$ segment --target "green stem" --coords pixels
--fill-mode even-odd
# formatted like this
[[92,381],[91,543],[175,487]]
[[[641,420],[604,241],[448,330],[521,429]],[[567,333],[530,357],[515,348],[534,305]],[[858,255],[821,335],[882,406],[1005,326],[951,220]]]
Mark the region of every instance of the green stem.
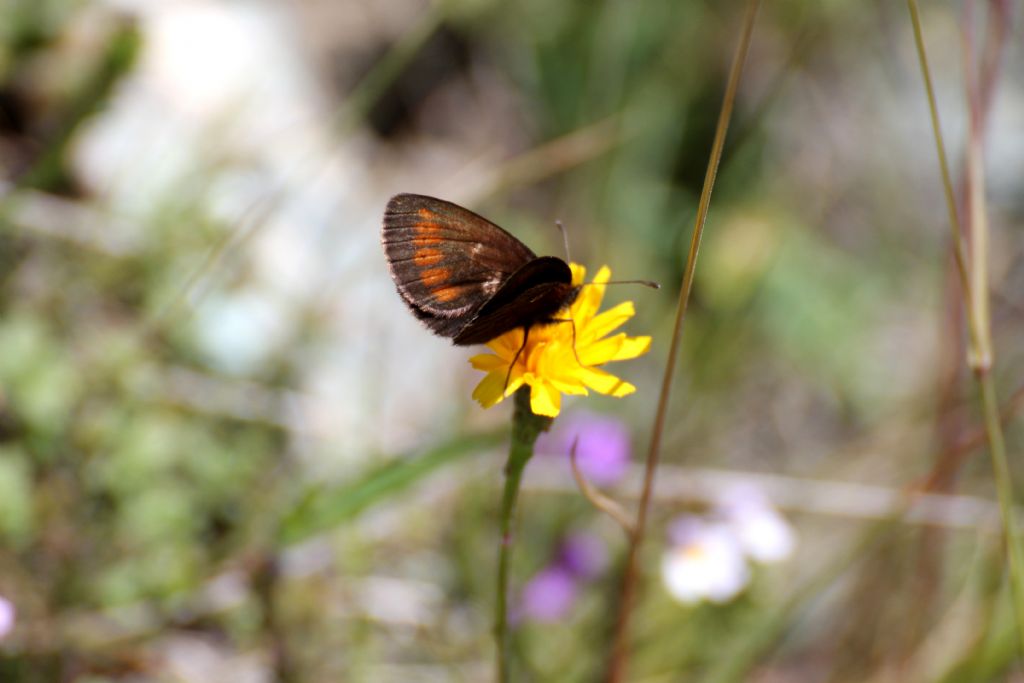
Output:
[[505,468],[505,483],[501,508],[499,551],[497,577],[494,631],[497,651],[496,658],[496,680],[500,683],[506,683],[510,680],[509,637],[507,625],[508,578],[512,541],[512,526],[523,472],[533,453],[534,445],[540,433],[547,430],[553,419],[535,415],[530,408],[530,389],[524,386],[516,392],[509,456]]

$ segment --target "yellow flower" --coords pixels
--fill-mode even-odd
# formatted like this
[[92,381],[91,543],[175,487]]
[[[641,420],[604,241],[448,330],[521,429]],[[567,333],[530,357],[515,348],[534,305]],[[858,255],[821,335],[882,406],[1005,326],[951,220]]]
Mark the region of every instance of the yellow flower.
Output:
[[[493,406],[525,384],[531,389],[531,409],[537,415],[556,417],[561,409],[561,394],[588,395],[588,389],[618,397],[633,393],[636,387],[597,367],[608,362],[635,358],[650,350],[650,336],[630,337],[623,333],[605,337],[635,314],[634,303],[626,301],[598,315],[598,309],[611,273],[607,266],[602,266],[593,280],[594,284],[583,287],[574,303],[556,318],[571,318],[575,323],[557,322],[534,326],[530,329],[525,348],[516,356],[523,343],[523,332],[521,328],[510,331],[486,343],[494,354],[479,354],[469,360],[473,367],[488,373],[473,392],[473,396],[485,409]],[[573,285],[582,285],[585,275],[585,267],[572,263]],[[575,328],[575,354],[573,349]]]

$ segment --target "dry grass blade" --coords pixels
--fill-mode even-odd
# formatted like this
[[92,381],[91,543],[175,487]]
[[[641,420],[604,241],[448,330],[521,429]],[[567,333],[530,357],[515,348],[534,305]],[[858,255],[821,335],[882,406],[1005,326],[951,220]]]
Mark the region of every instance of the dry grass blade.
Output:
[[674,376],[683,322],[685,318],[704,226],[743,66],[751,40],[754,24],[759,6],[759,0],[749,0],[740,39],[732,62],[701,194],[685,270],[679,296],[670,344],[646,463],[644,480],[634,533],[631,537],[623,580],[613,646],[607,680],[611,683],[622,681],[626,675],[630,616],[633,608],[638,578],[639,551],[642,544],[653,487],[654,473],[657,467],[672,382]]
[[[978,91],[973,87],[973,67],[966,70],[967,90],[969,103],[967,195],[970,201],[973,239],[972,270],[968,272],[964,249],[963,229],[958,217],[945,149],[916,0],[907,0],[922,74],[928,98],[935,142],[942,174],[954,245],[967,314],[970,343],[969,362],[978,385],[992,461],[995,484],[1001,512],[1020,645],[1024,652],[1024,552],[1018,538],[1016,520],[1013,510],[1013,488],[1001,425],[998,402],[992,376],[993,355],[991,337],[991,325],[988,313],[988,222],[986,201],[979,99]],[[967,54],[969,68],[972,62]]]
[[635,527],[628,513],[622,505],[600,491],[586,480],[578,465],[577,453],[578,437],[573,443],[570,453],[570,460],[575,481],[584,497],[597,509],[607,514],[618,523],[629,536],[633,536],[635,532]]

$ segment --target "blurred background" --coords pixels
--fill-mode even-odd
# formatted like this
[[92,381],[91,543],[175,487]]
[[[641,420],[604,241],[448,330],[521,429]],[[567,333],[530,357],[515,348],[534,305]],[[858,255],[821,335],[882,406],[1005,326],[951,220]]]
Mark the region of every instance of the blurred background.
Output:
[[[584,472],[622,502],[635,501],[690,232],[743,7],[740,2],[411,0],[4,0],[0,19],[0,682],[489,681],[498,494],[511,406],[484,411],[469,398],[480,375],[466,361],[473,352],[428,335],[396,296],[378,241],[385,201],[398,191],[433,194],[478,210],[543,254],[563,254],[556,219],[568,226],[572,259],[622,278],[656,278],[664,289],[616,288],[606,299],[637,303],[628,333],[654,336],[648,356],[610,368],[639,387],[635,396],[569,399],[527,474],[513,566],[514,652],[522,681],[597,681],[605,668],[625,543],[620,530],[581,498],[566,468],[566,446],[578,433]],[[781,0],[762,6],[715,189],[671,404],[635,627],[634,681],[1021,681],[988,458],[964,353],[962,317],[948,247],[948,223],[910,24],[903,3]],[[1024,59],[1017,2],[927,3],[922,16],[955,176],[963,177],[965,44],[990,79],[986,128],[997,383],[1017,473],[1024,428]],[[888,519],[904,491],[930,492],[905,521]]]

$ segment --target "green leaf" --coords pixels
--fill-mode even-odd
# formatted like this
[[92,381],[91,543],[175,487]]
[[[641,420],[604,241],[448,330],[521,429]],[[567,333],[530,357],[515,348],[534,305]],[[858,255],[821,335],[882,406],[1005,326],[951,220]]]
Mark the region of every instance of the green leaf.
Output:
[[334,486],[317,486],[309,490],[291,512],[285,515],[279,529],[279,540],[285,544],[297,543],[315,534],[353,519],[372,505],[399,494],[443,466],[496,446],[507,438],[503,432],[465,436],[445,443],[419,456],[398,458],[371,470],[353,480]]

